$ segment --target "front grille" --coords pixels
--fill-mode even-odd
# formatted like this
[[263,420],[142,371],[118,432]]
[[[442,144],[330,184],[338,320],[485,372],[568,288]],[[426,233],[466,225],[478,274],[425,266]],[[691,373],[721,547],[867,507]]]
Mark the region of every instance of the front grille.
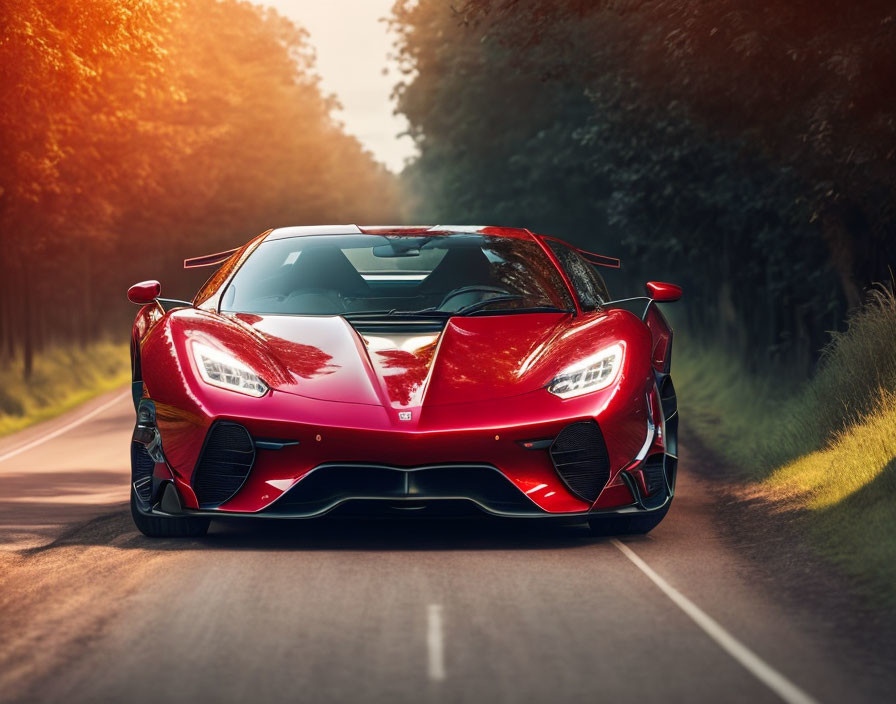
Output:
[[193,476],[193,487],[201,508],[215,507],[225,502],[235,494],[245,481],[254,462],[255,454],[255,447],[249,432],[241,425],[230,422],[217,422],[212,427],[208,434],[198,463]]
[[592,503],[596,500],[610,478],[610,464],[605,442],[599,427],[595,421],[584,421],[567,425],[555,439],[550,449],[551,459],[558,474],[569,490],[587,502]]
[[538,512],[537,507],[499,471],[490,465],[444,465],[415,468],[405,468],[377,465],[353,464],[327,464],[315,469],[265,511],[269,513],[285,515],[315,515],[345,501],[361,499],[431,499],[446,500],[450,499],[471,500],[495,512]]
[[142,502],[147,503],[150,501],[152,492],[152,477],[154,470],[154,462],[148,453],[144,445],[138,442],[131,442],[131,449],[132,484],[137,496]]

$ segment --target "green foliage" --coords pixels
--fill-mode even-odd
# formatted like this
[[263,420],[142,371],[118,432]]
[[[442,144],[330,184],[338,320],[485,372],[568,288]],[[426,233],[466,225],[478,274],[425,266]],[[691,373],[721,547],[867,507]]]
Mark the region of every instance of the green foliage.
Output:
[[896,604],[896,547],[891,528],[896,517],[896,434],[896,300],[890,291],[877,289],[867,304],[850,317],[847,331],[835,334],[823,354],[819,370],[811,380],[799,386],[784,376],[754,375],[716,346],[699,346],[691,339],[677,352],[676,381],[683,419],[707,446],[752,482],[752,493],[795,515],[821,553],[862,582],[877,603]]
[[765,478],[777,468],[803,456],[826,449],[851,427],[860,425],[892,401],[896,382],[896,299],[891,291],[878,288],[872,294],[868,302],[849,317],[847,330],[834,334],[823,352],[819,367],[812,379],[804,383],[797,382],[783,371],[755,374],[717,345],[697,342],[693,337],[679,335],[675,362],[677,386],[680,392],[682,412],[706,443],[715,451],[758,479]]
[[59,347],[48,348],[36,358],[32,377],[26,382],[22,377],[21,362],[0,368],[0,436],[17,431],[31,424],[57,415],[102,392],[122,387],[130,380],[130,358],[128,345],[97,341],[85,348]]
[[847,331],[832,334],[833,338],[823,352],[818,371],[797,402],[804,407],[813,409],[814,415],[804,427],[794,432],[819,445],[823,440],[868,416],[896,390],[896,298],[891,290],[879,288],[872,292],[867,303],[849,317]]
[[[682,417],[710,450],[753,478],[758,479],[770,472],[774,465],[769,465],[762,455],[775,450],[779,424],[786,413],[785,405],[796,390],[794,382],[782,371],[765,371],[762,375],[751,374],[743,363],[717,343],[701,341],[700,337],[677,330],[674,355],[674,376]],[[789,448],[780,450],[788,459],[797,456],[803,448]]]
[[421,155],[405,172],[406,187],[416,192],[419,219],[503,222],[528,225],[611,254],[624,253],[631,283],[643,277],[673,277],[685,285],[690,327],[709,333],[755,368],[770,359],[807,372],[829,329],[836,328],[867,286],[888,276],[886,263],[896,261],[896,108],[888,97],[896,72],[896,26],[888,3],[870,0],[846,8],[839,3],[763,2],[664,0],[588,3],[575,0],[472,0],[458,5],[429,0],[398,0],[392,13],[405,80],[395,88],[399,110],[407,116]]
[[[896,542],[893,538],[892,527],[896,521],[896,503],[892,498],[896,493],[896,458],[882,466],[865,462],[859,466],[862,456],[854,454],[861,442],[871,439],[879,450],[889,449],[892,458],[893,447],[885,448],[886,442],[892,435],[874,435],[874,427],[859,426],[835,451],[825,453],[819,470],[831,477],[833,471],[842,472],[844,477],[857,470],[859,477],[873,475],[864,485],[834,503],[813,509],[809,519],[810,534],[825,556],[853,578],[858,585],[870,596],[870,601],[893,608],[896,603]],[[886,419],[889,434],[896,420],[896,408],[891,407],[889,414],[879,416]],[[818,470],[812,474],[818,476]]]
[[202,279],[179,272],[183,257],[234,247],[271,226],[317,222],[382,221],[397,219],[396,181],[331,115],[335,102],[320,87],[306,33],[271,10],[236,0],[68,0],[63,3],[16,0],[5,4],[0,33],[0,165],[0,364],[24,351],[26,374],[39,347],[69,341],[85,342],[114,327],[124,333],[131,313],[123,294],[128,285],[139,279],[162,278],[165,296],[189,297]]

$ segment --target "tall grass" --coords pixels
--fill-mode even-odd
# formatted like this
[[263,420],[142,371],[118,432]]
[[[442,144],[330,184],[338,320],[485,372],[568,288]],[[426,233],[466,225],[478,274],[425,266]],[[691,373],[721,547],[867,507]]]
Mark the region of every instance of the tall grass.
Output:
[[799,423],[794,430],[805,434],[807,440],[813,444],[824,443],[829,436],[853,424],[862,422],[863,418],[886,402],[890,392],[896,391],[896,298],[891,290],[880,288],[872,292],[866,305],[849,318],[847,331],[833,334],[831,341],[824,350],[818,372],[798,398],[799,407],[804,408],[807,414],[806,422]]
[[26,382],[23,377],[21,361],[0,365],[0,436],[17,431],[35,422],[46,419],[77,405],[95,395],[128,383],[130,376],[130,367],[128,345],[99,342],[84,348],[50,348],[36,358],[31,378]]
[[799,384],[781,370],[770,370],[765,376],[748,374],[738,360],[726,355],[718,347],[699,347],[686,336],[676,358],[676,384],[680,391],[682,407],[690,422],[709,446],[757,478],[763,477],[782,464],[810,452],[824,448],[844,429],[861,422],[887,402],[887,394],[896,391],[896,298],[890,290],[880,288],[871,292],[868,302],[850,317],[846,331],[832,334],[832,339],[823,351],[817,372],[808,383]]
[[821,553],[868,587],[878,602],[896,605],[896,436],[896,299],[890,290],[875,289],[865,306],[850,317],[846,331],[834,334],[824,350],[815,376],[800,386],[778,371],[763,377],[747,375],[742,366],[713,347],[696,349],[687,339],[677,358],[679,399],[683,419],[709,447],[754,484],[755,494],[782,508],[797,512]]

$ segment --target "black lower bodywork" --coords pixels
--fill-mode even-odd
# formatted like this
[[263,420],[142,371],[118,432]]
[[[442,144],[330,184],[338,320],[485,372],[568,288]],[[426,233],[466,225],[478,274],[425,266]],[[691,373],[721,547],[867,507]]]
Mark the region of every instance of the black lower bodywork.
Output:
[[[677,459],[677,405],[671,379],[664,374],[657,379],[663,411],[662,430],[667,452],[649,455],[633,468],[643,474],[646,492],[634,474],[624,470],[621,475],[635,499],[632,504],[611,509],[573,513],[548,513],[539,507],[496,467],[486,464],[437,464],[414,467],[399,467],[380,464],[334,462],[318,465],[266,509],[254,513],[224,511],[218,507],[237,492],[251,471],[256,451],[276,449],[290,443],[251,437],[244,427],[227,421],[217,422],[209,431],[194,475],[193,486],[201,503],[198,510],[184,508],[172,482],[151,477],[154,462],[164,458],[154,420],[152,401],[141,400],[132,446],[132,490],[134,510],[140,516],[162,519],[179,517],[214,518],[315,518],[334,512],[367,515],[375,514],[460,515],[479,512],[501,517],[548,518],[576,522],[607,521],[615,517],[642,517],[655,525],[666,512],[674,494]],[[549,453],[558,475],[573,493],[593,503],[609,480],[610,470],[604,441],[596,421],[570,423],[558,436],[538,446]]]

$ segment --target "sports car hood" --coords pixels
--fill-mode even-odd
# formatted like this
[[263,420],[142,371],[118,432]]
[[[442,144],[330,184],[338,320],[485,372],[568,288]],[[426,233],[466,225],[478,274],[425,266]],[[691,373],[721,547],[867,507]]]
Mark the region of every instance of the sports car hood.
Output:
[[276,390],[322,400],[378,405],[396,409],[462,403],[520,395],[545,386],[559,371],[606,345],[616,342],[629,326],[640,321],[624,311],[599,312],[575,318],[564,313],[461,317],[451,318],[441,332],[360,332],[340,316],[325,317],[236,314],[219,315],[191,310],[190,337],[214,343],[248,363]]

